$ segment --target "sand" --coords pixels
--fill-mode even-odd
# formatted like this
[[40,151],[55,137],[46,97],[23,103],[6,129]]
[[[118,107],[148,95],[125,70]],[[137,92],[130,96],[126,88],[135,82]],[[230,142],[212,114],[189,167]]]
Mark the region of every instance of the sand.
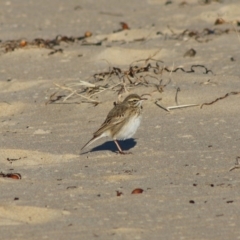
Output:
[[[175,105],[176,88],[180,88],[178,104],[199,104],[208,103],[229,93],[240,91],[240,36],[239,17],[240,7],[238,0],[226,1],[212,1],[208,4],[198,0],[176,1],[149,0],[143,1],[108,1],[104,0],[94,1],[45,1],[31,1],[3,0],[0,4],[1,21],[0,84],[0,124],[1,132],[0,149],[1,173],[21,173],[22,179],[1,178],[0,211],[1,239],[169,239],[240,239],[239,217],[240,187],[239,169],[230,170],[240,153],[240,135],[239,104],[240,94],[231,95],[210,105],[164,111],[154,103],[156,99],[161,98],[158,103],[166,108]],[[81,103],[82,97],[45,104],[53,93],[60,90],[57,86],[92,79],[93,74],[105,72],[112,66],[127,70],[132,62],[151,57],[164,62],[160,65],[174,71],[178,66],[188,72],[192,65],[201,65],[212,71],[206,74],[204,67],[197,67],[190,73],[179,71],[170,73],[165,71],[157,78],[166,84],[162,93],[156,92],[144,102],[142,124],[133,138],[120,143],[124,151],[132,151],[131,155],[120,155],[116,153],[116,145],[109,139],[101,139],[82,152],[81,148],[102,123],[118,97],[116,92],[106,91],[98,95],[99,105]],[[23,40],[30,42],[36,38],[53,39],[58,35],[73,37],[82,37],[87,30],[93,35],[83,41],[63,42],[54,48],[63,50],[49,55],[53,49],[29,45],[6,52],[3,46],[7,40]],[[123,97],[130,93],[152,93],[156,87],[148,85],[129,88]],[[183,56],[191,48],[197,52],[194,57]],[[121,31],[120,21],[127,23],[130,29]],[[144,189],[142,194],[130,194],[136,188]],[[217,18],[225,19],[224,24],[214,25]],[[203,29],[216,29],[211,34],[205,35]],[[181,35],[185,30],[196,34],[195,36]]]

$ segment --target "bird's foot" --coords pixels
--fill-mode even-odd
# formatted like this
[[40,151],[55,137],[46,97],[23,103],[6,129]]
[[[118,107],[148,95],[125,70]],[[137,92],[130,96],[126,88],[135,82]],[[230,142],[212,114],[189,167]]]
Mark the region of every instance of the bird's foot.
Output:
[[119,154],[123,155],[132,154],[132,152],[130,152],[118,151]]

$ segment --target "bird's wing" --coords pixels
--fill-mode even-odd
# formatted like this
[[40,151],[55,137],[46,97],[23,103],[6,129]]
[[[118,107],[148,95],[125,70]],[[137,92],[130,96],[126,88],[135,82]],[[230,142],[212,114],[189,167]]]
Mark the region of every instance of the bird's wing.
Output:
[[110,111],[105,120],[101,126],[94,134],[95,137],[100,135],[104,132],[111,128],[113,125],[117,125],[125,121],[126,119],[126,111],[128,108],[124,105],[118,104],[120,105],[117,105]]

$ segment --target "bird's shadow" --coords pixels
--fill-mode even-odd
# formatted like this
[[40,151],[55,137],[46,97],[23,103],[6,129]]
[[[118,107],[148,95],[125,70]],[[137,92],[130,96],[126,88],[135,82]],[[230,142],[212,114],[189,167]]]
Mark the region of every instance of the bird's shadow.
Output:
[[[107,141],[100,145],[91,149],[92,150],[82,153],[81,152],[81,156],[83,154],[89,153],[87,152],[104,151],[109,150],[113,152],[118,152],[118,149],[114,141]],[[120,146],[123,151],[127,151],[135,146],[137,142],[132,138],[129,139],[121,141],[119,139],[118,142]]]

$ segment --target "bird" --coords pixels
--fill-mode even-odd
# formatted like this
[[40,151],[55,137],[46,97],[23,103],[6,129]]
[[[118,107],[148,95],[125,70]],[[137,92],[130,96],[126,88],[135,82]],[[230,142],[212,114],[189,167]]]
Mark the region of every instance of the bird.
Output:
[[93,138],[88,141],[82,148],[81,151],[97,140],[104,137],[108,137],[112,138],[116,145],[120,154],[127,154],[131,152],[124,152],[121,148],[117,140],[125,140],[130,138],[134,135],[138,128],[140,124],[142,116],[142,103],[145,99],[136,94],[131,94],[125,98],[122,102],[117,104],[115,103],[113,108],[108,114],[105,120],[97,131],[93,133]]

